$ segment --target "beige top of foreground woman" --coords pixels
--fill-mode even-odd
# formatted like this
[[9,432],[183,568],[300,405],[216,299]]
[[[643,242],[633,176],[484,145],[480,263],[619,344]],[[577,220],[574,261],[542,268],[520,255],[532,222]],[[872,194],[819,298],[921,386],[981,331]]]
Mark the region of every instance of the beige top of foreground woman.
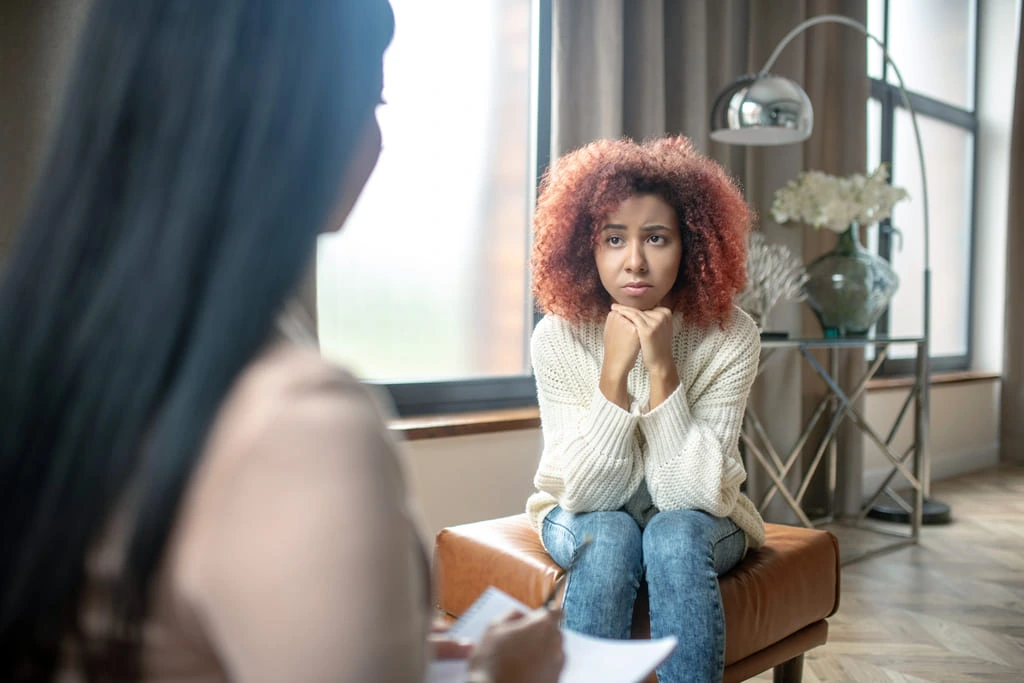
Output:
[[[421,681],[426,658],[425,636],[429,580],[426,558],[407,506],[402,475],[391,440],[367,390],[346,373],[327,365],[315,351],[280,342],[267,349],[239,378],[220,411],[200,463],[189,486],[154,588],[154,602],[143,628],[143,680],[149,682],[280,681]],[[115,522],[89,563],[86,605],[103,606],[125,538],[123,527]],[[102,622],[101,610],[96,607],[82,619],[86,628]],[[78,680],[66,670],[63,681]]]

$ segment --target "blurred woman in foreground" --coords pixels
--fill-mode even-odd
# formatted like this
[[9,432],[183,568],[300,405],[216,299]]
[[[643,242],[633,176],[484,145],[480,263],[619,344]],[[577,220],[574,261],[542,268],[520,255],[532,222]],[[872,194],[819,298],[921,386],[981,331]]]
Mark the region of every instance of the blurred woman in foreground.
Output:
[[[394,19],[385,0],[217,0],[95,0],[37,192],[0,282],[0,678],[9,681],[422,681],[428,657],[429,576],[427,559],[406,503],[401,470],[380,412],[359,382],[277,331],[277,321],[307,265],[318,233],[341,226],[375,164],[382,143],[374,114],[382,89],[382,54],[391,37]],[[562,663],[557,614],[538,613],[510,619],[493,629],[472,653],[471,669],[480,680],[555,680]]]

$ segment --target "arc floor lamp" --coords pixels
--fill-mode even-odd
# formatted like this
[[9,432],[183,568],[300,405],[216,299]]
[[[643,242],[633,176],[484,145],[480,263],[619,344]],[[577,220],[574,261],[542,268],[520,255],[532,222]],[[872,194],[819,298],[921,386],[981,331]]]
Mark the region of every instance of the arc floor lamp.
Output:
[[[711,139],[730,144],[763,146],[799,143],[810,137],[813,127],[813,107],[805,91],[794,80],[768,73],[784,48],[798,35],[810,27],[825,23],[838,23],[859,31],[881,48],[885,59],[896,75],[903,103],[910,113],[916,144],[921,176],[924,236],[923,307],[923,339],[924,386],[919,387],[918,398],[928,432],[930,401],[930,375],[931,291],[929,207],[924,156],[916,115],[906,91],[902,75],[888,53],[883,42],[869,32],[865,25],[842,15],[827,14],[810,18],[797,25],[780,41],[758,73],[744,76],[727,86],[716,98],[711,111]],[[930,480],[930,457],[926,434],[917,448],[921,449],[921,481],[924,493],[923,523],[944,523],[950,520],[949,506],[929,498]],[[873,511],[880,510],[885,517],[909,523],[910,515],[898,507],[878,506]]]

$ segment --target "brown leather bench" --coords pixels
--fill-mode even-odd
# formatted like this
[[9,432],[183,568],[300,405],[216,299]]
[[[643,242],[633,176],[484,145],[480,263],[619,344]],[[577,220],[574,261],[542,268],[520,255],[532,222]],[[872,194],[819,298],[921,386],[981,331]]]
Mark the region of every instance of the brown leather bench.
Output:
[[[726,623],[725,681],[742,681],[774,667],[775,681],[800,681],[805,652],[826,642],[829,628],[826,620],[839,606],[840,578],[838,541],[829,531],[767,523],[767,544],[749,552],[739,565],[720,579]],[[450,527],[437,533],[434,557],[437,607],[450,617],[459,617],[488,586],[494,586],[533,608],[539,606],[563,570],[549,557],[525,514]],[[642,586],[634,609],[633,638],[650,637],[646,586]]]

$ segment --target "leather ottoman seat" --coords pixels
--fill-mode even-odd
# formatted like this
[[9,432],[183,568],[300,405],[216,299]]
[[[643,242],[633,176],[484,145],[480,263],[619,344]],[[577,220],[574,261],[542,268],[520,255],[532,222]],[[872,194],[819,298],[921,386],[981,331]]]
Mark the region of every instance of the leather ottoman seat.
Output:
[[[750,551],[740,564],[720,579],[726,625],[725,681],[742,681],[774,667],[776,680],[800,681],[804,652],[826,642],[828,632],[827,617],[835,613],[839,604],[839,555],[836,537],[829,531],[766,523],[767,541],[763,547]],[[525,514],[444,528],[437,534],[434,555],[437,607],[451,617],[459,617],[488,586],[494,586],[533,608],[540,605],[563,570],[549,557]],[[636,603],[633,625],[633,638],[650,637],[646,585],[642,586]]]

